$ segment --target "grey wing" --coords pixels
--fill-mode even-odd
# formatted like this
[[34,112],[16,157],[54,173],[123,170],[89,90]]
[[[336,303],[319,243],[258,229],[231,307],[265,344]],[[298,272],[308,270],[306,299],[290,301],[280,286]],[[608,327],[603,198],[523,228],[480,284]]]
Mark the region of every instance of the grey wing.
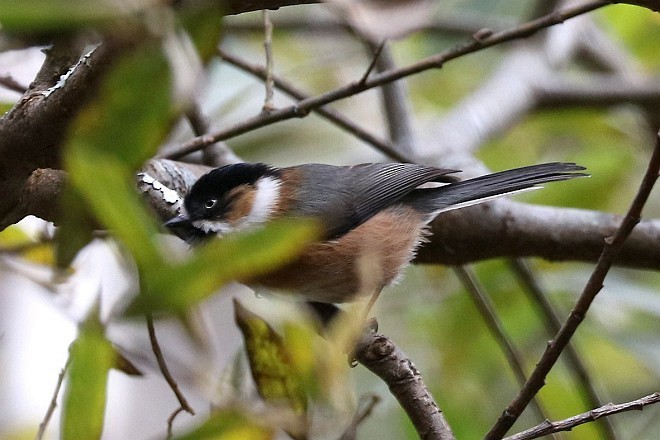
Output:
[[395,203],[421,185],[428,182],[455,182],[457,178],[447,175],[456,171],[413,164],[395,163],[374,163],[344,167],[316,164],[307,164],[292,168],[301,170],[304,177],[300,183],[299,202],[295,210],[298,215],[315,217],[320,219],[326,228],[328,239],[337,238],[363,223],[383,209]]

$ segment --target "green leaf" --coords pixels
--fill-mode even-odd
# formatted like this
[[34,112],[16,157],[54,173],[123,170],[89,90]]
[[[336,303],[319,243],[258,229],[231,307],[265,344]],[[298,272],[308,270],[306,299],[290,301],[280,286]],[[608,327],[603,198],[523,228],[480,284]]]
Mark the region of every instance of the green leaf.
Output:
[[155,152],[172,125],[176,112],[171,100],[171,82],[167,63],[159,46],[152,41],[138,48],[118,62],[105,79],[99,90],[98,96],[83,109],[74,122],[64,154],[64,161],[70,180],[62,199],[63,213],[57,237],[57,261],[61,268],[70,264],[77,252],[91,240],[93,229],[102,226],[112,230],[135,257],[139,265],[159,264],[160,260],[155,244],[158,227],[155,221],[145,210],[134,187],[134,171]]
[[72,344],[70,348],[70,363],[68,371],[68,385],[63,402],[61,429],[61,436],[63,440],[88,440],[101,438],[106,400],[106,393],[108,374],[116,359],[116,354],[109,341],[105,338],[102,326],[95,316],[91,316],[81,327],[79,336]]
[[244,414],[235,410],[223,410],[214,412],[208,420],[204,422],[201,426],[186,434],[175,437],[175,440],[266,440],[274,438],[274,433],[272,429],[266,427],[256,423],[254,418],[250,419]]
[[242,306],[238,301],[234,300],[235,320],[243,335],[250,367],[258,391],[265,401],[276,403],[284,403],[293,409],[296,414],[304,414],[307,407],[307,397],[299,376],[292,365],[291,357],[280,335],[260,317]]
[[[175,106],[171,99],[172,91],[171,75],[167,61],[159,44],[155,41],[148,41],[120,60],[104,80],[97,97],[87,106],[81,112],[73,126],[69,144],[69,154],[83,154],[87,151],[94,150],[118,158],[131,171],[137,170],[144,162],[153,155],[167,134],[177,114]],[[90,167],[100,167],[103,165],[90,163]]]
[[233,280],[244,280],[270,271],[290,261],[298,255],[305,244],[318,237],[319,229],[317,224],[311,221],[287,219],[271,222],[264,227],[256,230],[232,234],[220,239],[211,240],[195,252],[189,260],[179,264],[166,263],[146,267],[143,273],[141,294],[127,310],[129,315],[147,311],[166,310],[173,312],[182,311],[208,297],[224,284]]
[[87,207],[93,212],[101,225],[109,229],[132,254],[139,266],[160,265],[162,260],[158,252],[156,241],[158,232],[158,226],[154,218],[149,215],[142,203],[136,190],[132,184],[133,180],[129,169],[114,157],[91,149],[80,149],[69,153],[67,162],[71,183],[84,199]]
[[188,8],[183,8],[179,13],[181,23],[183,27],[192,40],[201,59],[205,62],[216,53],[221,34],[222,25],[222,20],[224,16],[222,5],[215,1],[202,1],[191,3]]
[[62,2],[50,0],[4,0],[0,9],[0,22],[5,30],[17,33],[22,33],[38,31],[63,31],[103,24],[132,14],[153,4],[148,0],[122,0],[118,1],[110,0],[69,0]]
[[60,268],[67,268],[75,258],[79,251],[89,243],[93,239],[94,221],[92,216],[87,209],[81,195],[73,188],[68,183],[60,199],[61,215],[55,235],[55,253],[56,265]]

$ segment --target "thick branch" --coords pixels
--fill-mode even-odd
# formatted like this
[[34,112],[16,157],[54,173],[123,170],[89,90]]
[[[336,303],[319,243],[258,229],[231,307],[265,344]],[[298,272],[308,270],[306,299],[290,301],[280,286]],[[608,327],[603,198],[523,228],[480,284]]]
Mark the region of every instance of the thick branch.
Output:
[[419,372],[412,362],[395,346],[393,342],[384,336],[369,332],[365,332],[356,347],[355,356],[356,360],[382,379],[407,413],[421,439],[448,440],[454,440],[455,438],[441,411],[428,391]]
[[[51,220],[53,200],[43,197],[43,184],[38,191],[33,191],[37,182],[49,176],[61,182],[61,177],[54,177],[55,169],[60,168],[61,148],[70,123],[80,109],[92,96],[102,76],[111,64],[117,53],[117,46],[108,42],[100,46],[82,62],[78,62],[82,52],[82,46],[79,41],[55,44],[47,53],[47,58],[31,87],[18,103],[0,121],[0,186],[3,195],[0,199],[0,230],[22,218],[22,213],[39,215]],[[39,169],[52,169],[34,176],[33,172]],[[42,208],[36,205],[46,201],[46,206]],[[57,194],[58,185],[51,192]]]
[[635,82],[617,75],[591,75],[588,82],[576,83],[558,75],[539,84],[535,91],[538,108],[563,107],[576,105],[583,106],[595,106],[599,107],[626,104],[632,104],[657,109],[660,105],[660,77],[646,78],[641,77]]
[[[585,210],[539,206],[504,200],[498,200],[490,203],[441,214],[432,224],[433,237],[420,251],[416,262],[438,264],[462,264],[497,257],[521,257],[536,256],[555,261],[578,261],[593,262],[597,260],[603,246],[605,238],[611,236],[621,222],[621,216]],[[630,236],[616,260],[617,265],[640,268],[660,269],[660,220],[642,221]]]

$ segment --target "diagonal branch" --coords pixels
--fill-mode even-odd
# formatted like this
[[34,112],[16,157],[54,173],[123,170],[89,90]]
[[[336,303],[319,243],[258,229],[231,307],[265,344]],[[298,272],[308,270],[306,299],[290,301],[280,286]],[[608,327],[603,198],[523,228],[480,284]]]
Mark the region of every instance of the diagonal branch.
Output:
[[592,1],[580,5],[572,6],[510,29],[493,33],[489,31],[479,32],[471,39],[450,49],[407,66],[390,70],[372,75],[365,81],[358,81],[319,95],[302,100],[292,106],[276,110],[266,114],[261,114],[241,122],[231,127],[194,138],[186,142],[175,152],[168,154],[165,158],[176,159],[192,152],[200,150],[213,143],[224,140],[285,120],[304,117],[311,111],[324,105],[406,77],[428,70],[442,67],[445,62],[503,43],[529,37],[539,31],[569,19],[605,6],[610,3],[603,1]]
[[[390,143],[369,132],[339,112],[328,107],[320,107],[312,110],[317,114],[377,149],[396,160],[404,162],[410,162],[410,159],[397,151]],[[252,64],[231,53],[219,48],[218,53],[221,58],[232,65],[265,81],[266,77],[266,68],[258,65]],[[289,96],[299,100],[310,99],[308,95],[293,84],[273,73],[274,86]]]
[[[540,311],[548,333],[555,334],[560,330],[562,322],[533,273],[528,263],[523,259],[510,259],[509,265],[519,282],[530,298],[537,306]],[[575,376],[580,388],[580,394],[587,407],[599,407],[603,405],[602,401],[591,378],[586,366],[577,350],[571,342],[566,347],[564,353],[566,357],[566,361],[569,365],[571,374]],[[606,418],[596,424],[606,439],[617,439],[614,425],[610,418]]]
[[[520,351],[515,345],[505,330],[503,324],[497,315],[494,305],[485,292],[485,290],[476,277],[476,275],[471,267],[464,265],[459,266],[454,266],[453,270],[468,293],[489,330],[492,336],[496,341],[504,355],[519,385],[523,386],[527,378],[524,368],[524,362],[523,357]],[[541,419],[547,419],[547,411],[538,399],[534,398],[531,403],[534,410]]]
[[621,224],[613,236],[606,238],[602,252],[592,274],[571,313],[554,339],[550,342],[534,370],[525,385],[503,413],[485,438],[489,440],[501,439],[515,422],[534,396],[538,393],[545,383],[545,378],[569,342],[571,338],[584,318],[590,306],[602,288],[604,280],[625,242],[635,226],[640,222],[641,212],[657,179],[660,168],[660,132],[658,132],[655,148],[638,192]]
[[602,418],[628,411],[635,410],[641,411],[646,406],[660,402],[660,393],[657,392],[633,401],[619,404],[608,404],[584,413],[556,422],[547,421],[537,426],[506,438],[505,440],[529,440],[545,436],[549,434],[564,431],[570,431],[579,425],[595,421]]

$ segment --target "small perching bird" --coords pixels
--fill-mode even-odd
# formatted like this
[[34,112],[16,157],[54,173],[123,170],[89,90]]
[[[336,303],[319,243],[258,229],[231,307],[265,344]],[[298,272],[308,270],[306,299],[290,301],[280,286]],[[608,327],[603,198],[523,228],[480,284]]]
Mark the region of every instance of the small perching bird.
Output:
[[518,168],[461,181],[449,175],[457,171],[404,163],[380,163],[345,166],[310,164],[279,168],[259,163],[238,163],[217,168],[199,178],[185,198],[181,214],[167,222],[166,226],[190,243],[235,231],[255,227],[277,217],[312,218],[322,225],[323,238],[305,247],[297,259],[270,273],[244,281],[251,286],[287,291],[312,302],[329,303],[347,302],[361,296],[374,295],[397,278],[428,234],[428,224],[441,212],[464,207],[504,195],[536,188],[541,184],[584,176],[584,167],[571,163],[548,163]]

